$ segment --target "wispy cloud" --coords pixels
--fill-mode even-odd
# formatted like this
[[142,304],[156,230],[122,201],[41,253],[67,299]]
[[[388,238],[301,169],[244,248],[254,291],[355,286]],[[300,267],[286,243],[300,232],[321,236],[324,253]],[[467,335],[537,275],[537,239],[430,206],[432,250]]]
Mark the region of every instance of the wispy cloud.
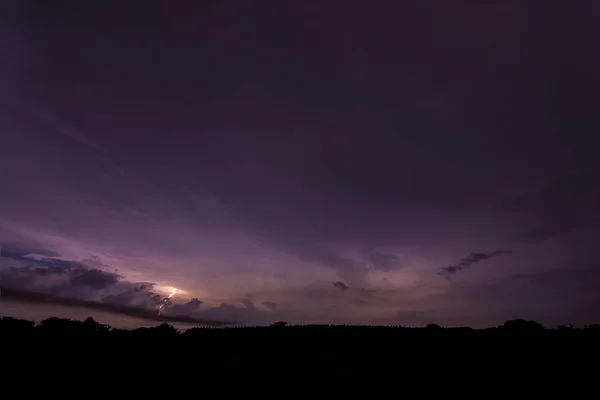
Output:
[[513,252],[509,250],[497,250],[492,252],[480,253],[471,253],[467,256],[463,258],[455,264],[440,268],[438,274],[442,275],[449,279],[454,275],[472,266],[473,265],[497,256],[505,254],[510,254]]
[[345,291],[349,289],[349,286],[348,286],[344,283],[340,281],[335,281],[337,282],[332,282],[332,285],[336,288],[342,290],[340,291]]

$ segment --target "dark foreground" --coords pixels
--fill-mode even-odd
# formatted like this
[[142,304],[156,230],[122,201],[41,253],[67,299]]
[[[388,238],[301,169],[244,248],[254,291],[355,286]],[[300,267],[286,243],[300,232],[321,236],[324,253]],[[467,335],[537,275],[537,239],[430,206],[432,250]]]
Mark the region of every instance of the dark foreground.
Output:
[[535,390],[526,396],[552,393],[556,390],[569,390],[562,395],[594,395],[600,382],[600,325],[594,325],[579,329],[567,326],[548,330],[533,321],[514,320],[496,328],[477,330],[469,328],[443,328],[433,325],[422,328],[356,326],[286,326],[282,323],[269,327],[239,328],[193,328],[181,333],[167,324],[154,328],[143,328],[129,331],[111,328],[88,319],[84,322],[52,318],[37,325],[28,321],[3,318],[0,322],[0,334],[3,345],[0,361],[2,390],[15,387],[22,398],[64,391],[78,393],[86,389],[86,398],[109,392],[111,397],[168,397],[185,394],[230,397],[242,392],[249,396],[254,390],[277,397],[306,397],[302,393],[307,390],[316,397],[336,395],[387,397],[426,396],[430,394],[492,396],[509,389],[514,396],[526,395],[522,390]]

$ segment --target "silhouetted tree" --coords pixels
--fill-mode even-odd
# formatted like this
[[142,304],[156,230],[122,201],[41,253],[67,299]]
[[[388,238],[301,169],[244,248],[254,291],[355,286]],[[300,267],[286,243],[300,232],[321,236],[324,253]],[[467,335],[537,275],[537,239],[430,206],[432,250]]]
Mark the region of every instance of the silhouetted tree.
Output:
[[45,334],[58,335],[75,335],[81,332],[77,325],[77,321],[66,318],[51,317],[44,320],[38,325],[38,329]]
[[110,326],[98,323],[93,318],[89,317],[83,322],[83,323],[88,333],[95,334],[105,334],[109,332],[110,330]]
[[586,333],[596,334],[600,334],[600,324],[592,324],[590,325],[585,325],[583,331]]
[[0,334],[5,335],[15,335],[24,336],[33,334],[35,330],[35,323],[32,321],[23,320],[10,317],[4,317],[0,319]]
[[530,320],[518,319],[514,320],[510,320],[505,322],[502,327],[504,330],[516,332],[534,332],[532,333],[538,332],[546,330],[541,324],[535,321]]

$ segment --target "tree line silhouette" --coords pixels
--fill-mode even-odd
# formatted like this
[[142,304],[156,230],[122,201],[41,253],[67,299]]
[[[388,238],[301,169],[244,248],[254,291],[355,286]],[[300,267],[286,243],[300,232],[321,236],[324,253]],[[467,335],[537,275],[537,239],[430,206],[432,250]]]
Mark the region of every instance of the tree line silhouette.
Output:
[[231,336],[258,337],[266,335],[289,336],[314,336],[325,337],[329,336],[342,337],[412,337],[425,336],[460,337],[512,336],[516,335],[533,336],[594,336],[600,338],[600,324],[587,325],[582,328],[578,328],[571,325],[563,325],[549,329],[535,321],[520,319],[509,320],[500,326],[482,329],[476,329],[468,327],[445,328],[435,324],[430,324],[424,327],[383,326],[377,325],[289,325],[284,321],[278,321],[269,326],[237,327],[218,328],[214,327],[194,327],[181,331],[166,322],[154,327],[143,327],[130,330],[112,327],[98,322],[90,317],[82,321],[65,318],[50,317],[37,324],[32,321],[8,317],[0,317],[0,335],[39,336],[82,336],[135,337],[170,336],[192,337],[199,336],[227,337]]

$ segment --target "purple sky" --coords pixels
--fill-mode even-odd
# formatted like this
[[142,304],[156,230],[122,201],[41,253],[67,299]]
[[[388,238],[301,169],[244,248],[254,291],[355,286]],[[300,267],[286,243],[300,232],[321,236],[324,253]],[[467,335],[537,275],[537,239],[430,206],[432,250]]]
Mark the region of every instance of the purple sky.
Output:
[[532,318],[546,324],[600,322],[600,266],[597,260],[600,196],[597,154],[599,67],[597,18],[600,8],[595,0],[540,2],[518,0],[365,2],[333,1],[121,1],[3,1],[0,10],[0,243],[2,247],[2,288],[152,309],[175,287],[179,289],[164,313],[256,324],[284,320],[293,323],[348,323],[494,325],[512,318]]

